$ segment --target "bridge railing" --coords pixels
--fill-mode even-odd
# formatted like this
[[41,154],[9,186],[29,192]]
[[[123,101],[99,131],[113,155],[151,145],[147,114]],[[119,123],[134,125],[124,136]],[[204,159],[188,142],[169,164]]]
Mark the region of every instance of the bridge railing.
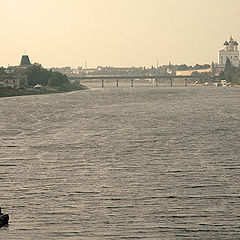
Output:
[[77,79],[81,80],[98,79],[166,79],[187,78],[191,78],[195,79],[199,78],[199,76],[185,75],[175,75],[177,76],[169,75],[164,76],[162,75],[148,75],[150,76],[142,75],[88,75],[84,76],[70,76],[67,78],[72,79],[78,80]]

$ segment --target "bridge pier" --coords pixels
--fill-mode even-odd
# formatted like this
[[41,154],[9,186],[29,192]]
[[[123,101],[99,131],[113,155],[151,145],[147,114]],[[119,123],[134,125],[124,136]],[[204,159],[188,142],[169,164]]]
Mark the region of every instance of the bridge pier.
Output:
[[132,78],[131,80],[131,87],[133,87],[133,84],[134,80]]
[[188,84],[188,81],[186,77],[184,81],[185,82],[185,86],[189,85]]
[[170,78],[170,85],[172,88],[173,84],[173,80],[174,79]]
[[119,79],[117,79],[116,82],[116,87],[120,86],[119,85]]
[[102,87],[104,87],[104,79],[102,79]]

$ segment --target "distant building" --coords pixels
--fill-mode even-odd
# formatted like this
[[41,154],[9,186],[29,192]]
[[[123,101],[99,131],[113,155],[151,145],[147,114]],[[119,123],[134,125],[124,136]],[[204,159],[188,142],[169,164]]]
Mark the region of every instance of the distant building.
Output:
[[31,64],[30,60],[28,56],[29,55],[24,55],[21,57],[21,61],[19,66],[10,66],[5,70],[5,74],[2,76],[0,76],[0,87],[4,87],[15,88],[15,89],[23,87],[27,85],[28,84],[27,77],[27,68],[32,65]]
[[50,68],[50,70],[56,72],[60,72],[60,73],[68,75],[72,73],[72,68],[67,66],[68,67],[56,67]]
[[1,87],[5,87],[6,89],[6,87],[15,88],[19,88],[20,86],[20,79],[14,76],[8,75],[9,76],[5,76],[2,80],[1,78],[0,85]]
[[235,41],[231,36],[228,41],[224,41],[226,42],[222,45],[224,45],[224,49],[220,50],[218,56],[218,66],[224,68],[226,63],[227,58],[229,58],[232,64],[233,65],[237,67],[240,65],[239,56],[238,43],[239,42]]
[[21,59],[20,64],[19,66],[8,66],[7,70],[5,71],[9,74],[21,74],[22,76],[23,72],[25,75],[25,71],[29,66],[33,65],[31,63],[28,55],[22,55]]

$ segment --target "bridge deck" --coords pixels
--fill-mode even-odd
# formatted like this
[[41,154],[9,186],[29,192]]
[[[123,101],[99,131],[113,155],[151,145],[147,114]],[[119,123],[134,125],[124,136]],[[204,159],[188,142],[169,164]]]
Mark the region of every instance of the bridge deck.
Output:
[[89,75],[85,76],[72,76],[67,78],[72,79],[78,80],[77,79],[81,80],[86,79],[90,79],[88,80],[93,79],[91,80],[96,79],[166,79],[183,78],[199,78],[199,76],[182,75],[174,76],[168,75],[170,76],[153,75],[149,76],[139,75],[104,75],[97,76],[97,75]]

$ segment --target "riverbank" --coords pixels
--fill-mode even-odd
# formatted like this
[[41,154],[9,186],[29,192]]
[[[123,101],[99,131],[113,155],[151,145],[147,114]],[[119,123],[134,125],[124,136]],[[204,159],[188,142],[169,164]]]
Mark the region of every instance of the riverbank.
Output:
[[71,85],[72,86],[68,86],[60,88],[45,88],[37,90],[33,89],[34,88],[16,89],[10,89],[4,88],[0,89],[0,98],[3,97],[10,97],[17,96],[32,95],[49,94],[60,93],[76,91],[89,89],[86,86],[82,85],[77,86]]

